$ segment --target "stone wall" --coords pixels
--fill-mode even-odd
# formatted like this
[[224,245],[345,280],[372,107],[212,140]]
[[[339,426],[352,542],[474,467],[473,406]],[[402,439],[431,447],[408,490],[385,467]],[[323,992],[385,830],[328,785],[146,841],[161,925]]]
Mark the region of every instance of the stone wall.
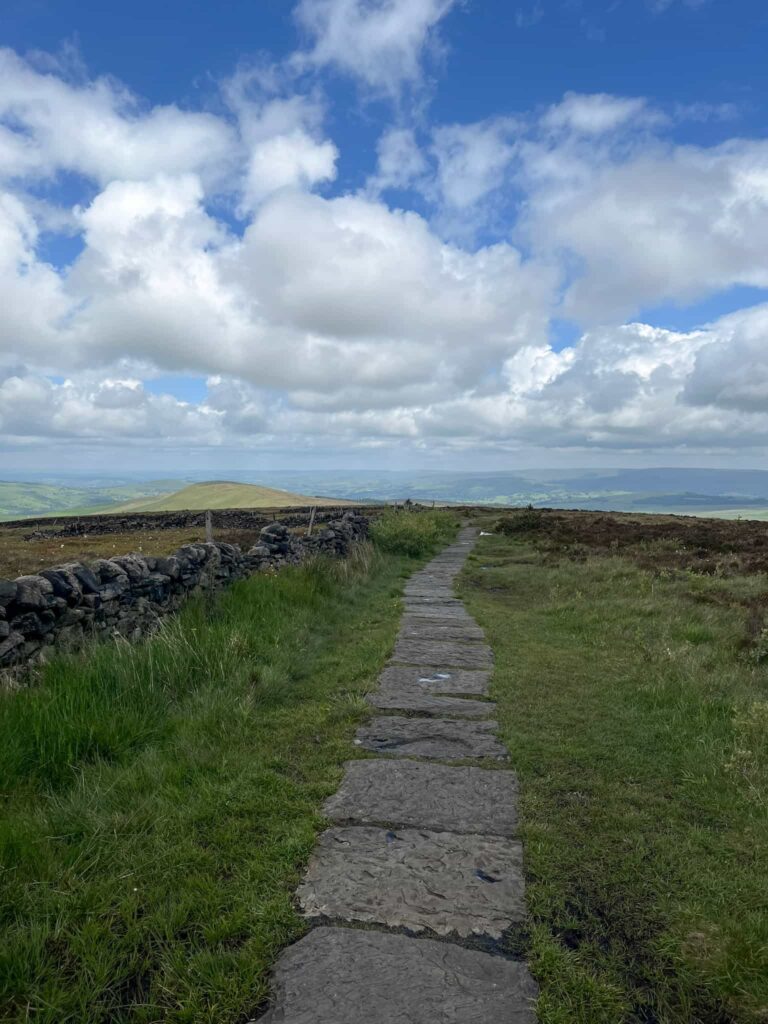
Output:
[[[13,529],[22,532],[25,539],[64,537],[202,527],[205,523],[206,511],[149,512],[121,514],[112,513],[82,516],[59,516],[55,518],[12,520],[1,523],[3,530]],[[254,530],[277,520],[291,528],[308,524],[311,512],[311,506],[281,511],[252,509],[217,509],[212,512],[216,529],[231,530]],[[315,512],[315,523],[334,521],[350,510],[348,506],[318,506]],[[381,506],[362,506],[353,510],[375,515],[381,513]]]
[[219,588],[257,572],[275,570],[286,564],[299,564],[313,554],[344,556],[354,541],[365,539],[368,532],[368,518],[352,510],[318,528],[312,537],[295,537],[284,522],[271,522],[260,531],[260,542],[246,553],[235,545],[217,542],[188,544],[165,558],[133,554],[81,563],[69,563],[13,580],[0,579],[0,669],[8,669],[42,659],[51,651],[77,649],[90,639],[118,636],[134,641],[153,631],[163,617],[176,611],[191,593]]

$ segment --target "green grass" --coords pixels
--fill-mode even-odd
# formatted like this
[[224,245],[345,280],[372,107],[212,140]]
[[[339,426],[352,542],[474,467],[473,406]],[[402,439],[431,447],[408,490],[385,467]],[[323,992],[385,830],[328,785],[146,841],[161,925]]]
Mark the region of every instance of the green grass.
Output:
[[106,486],[89,486],[71,487],[48,484],[0,481],[0,521],[28,517],[49,517],[60,515],[92,514],[130,500],[146,500],[173,489],[174,481],[149,481],[130,485]]
[[521,828],[526,864],[531,929],[521,942],[541,987],[540,1024],[727,1024],[768,1020],[768,674],[760,646],[748,648],[745,637],[745,600],[765,594],[765,577],[705,578],[679,572],[661,578],[618,557],[569,559],[535,551],[530,537],[488,537],[481,540],[462,583],[472,611],[486,629],[497,658],[492,695],[498,700],[501,731],[521,780]]
[[278,951],[303,931],[291,897],[322,822],[320,804],[338,785],[356,724],[366,712],[363,696],[379,672],[396,633],[402,578],[416,563],[365,547],[346,563],[312,565],[242,582],[212,603],[193,602],[156,637],[143,645],[93,648],[85,658],[51,662],[38,687],[0,698],[0,866],[0,1020],[52,1024],[111,1022],[245,1022],[255,1014],[267,993],[267,972]]
[[423,510],[415,511],[390,509],[371,524],[371,534],[377,546],[387,552],[414,557],[418,557],[434,553],[452,538],[456,527],[456,515],[446,510]]

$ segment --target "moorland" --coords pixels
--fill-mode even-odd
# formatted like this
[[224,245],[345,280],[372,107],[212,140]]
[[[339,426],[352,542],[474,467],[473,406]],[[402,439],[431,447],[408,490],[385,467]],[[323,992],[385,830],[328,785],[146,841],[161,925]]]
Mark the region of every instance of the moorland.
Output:
[[[275,955],[305,929],[290,899],[323,822],[320,805],[339,783],[344,760],[362,754],[352,743],[355,730],[370,712],[365,701],[393,645],[405,577],[451,538],[461,517],[484,531],[458,583],[458,591],[483,628],[496,656],[492,685],[502,735],[521,782],[520,829],[524,847],[529,921],[504,937],[506,955],[526,958],[542,990],[536,1012],[541,1024],[758,1024],[768,1013],[768,742],[768,528],[760,523],[669,516],[467,507],[454,510],[375,512],[372,539],[344,563],[316,563],[242,581],[216,598],[194,601],[147,643],[110,645],[50,661],[30,688],[0,698],[0,850],[4,914],[0,958],[0,1016],[10,1022],[241,1022],[259,1015]],[[144,543],[174,546],[179,538],[155,529],[136,533]],[[109,547],[132,539],[105,533],[86,540]]]

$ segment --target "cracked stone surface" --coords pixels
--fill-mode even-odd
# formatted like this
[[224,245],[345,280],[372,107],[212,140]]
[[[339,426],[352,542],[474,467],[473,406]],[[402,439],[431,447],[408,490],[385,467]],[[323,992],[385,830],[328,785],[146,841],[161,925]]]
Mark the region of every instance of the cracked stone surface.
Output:
[[416,638],[399,638],[396,643],[392,658],[396,662],[403,662],[411,664],[441,664],[459,667],[478,668],[492,666],[493,659],[490,647],[483,643],[459,643],[446,640],[431,640]]
[[506,749],[496,737],[497,722],[491,721],[463,721],[435,718],[412,718],[396,716],[377,717],[358,731],[357,738],[364,749],[379,753],[447,760],[487,758],[501,761],[509,758]]
[[439,589],[423,586],[415,589],[405,591],[403,596],[405,601],[417,600],[438,602],[443,601],[450,601],[454,596],[452,589]]
[[448,621],[438,618],[427,619],[408,614],[403,617],[399,636],[406,639],[447,640],[462,643],[484,641],[484,635],[482,630],[470,620]]
[[473,620],[462,606],[443,602],[418,602],[411,599],[404,602],[404,619],[409,617],[421,619],[436,619],[446,622],[464,622],[475,624]]
[[331,820],[342,823],[387,824],[398,826],[415,826],[428,830],[503,836],[514,836],[517,828],[517,803],[518,787],[515,773],[506,771],[488,771],[473,767],[436,765],[394,760],[360,760],[346,763],[344,779],[337,793],[326,801],[323,813]]
[[533,1005],[538,990],[524,965],[442,942],[347,928],[318,928],[283,953],[276,967],[274,1007],[262,1019],[262,1024],[489,1024],[492,1020],[509,1024],[535,1024]]
[[469,670],[441,665],[422,665],[413,666],[407,665],[389,665],[383,672],[380,678],[381,689],[394,688],[415,688],[426,693],[453,694],[486,695],[489,687],[490,670]]
[[406,928],[415,932],[428,929],[437,935],[482,936],[498,940],[506,929],[525,918],[521,846],[517,841],[501,837],[406,829],[394,831],[370,827],[333,827],[322,834],[310,860],[305,878],[296,895],[305,916]]
[[438,717],[481,719],[491,717],[495,712],[496,704],[492,702],[441,696],[436,696],[419,688],[396,687],[380,688],[366,698],[370,705],[381,710],[403,711]]

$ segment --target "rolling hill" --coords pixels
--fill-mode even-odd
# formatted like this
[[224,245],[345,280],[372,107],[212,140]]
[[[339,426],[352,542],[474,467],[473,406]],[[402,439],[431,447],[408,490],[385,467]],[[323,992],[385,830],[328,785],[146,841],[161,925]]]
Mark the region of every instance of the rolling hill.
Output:
[[213,481],[190,485],[176,492],[149,499],[141,498],[110,507],[103,511],[119,514],[170,511],[245,508],[271,508],[318,505],[323,506],[334,506],[353,503],[338,499],[313,497],[255,485],[223,481]]
[[134,484],[127,483],[96,485],[84,481],[80,486],[68,486],[57,483],[0,481],[0,521],[28,517],[43,517],[61,515],[84,515],[101,511],[129,501],[145,501],[174,490],[183,484],[180,480],[141,481]]

